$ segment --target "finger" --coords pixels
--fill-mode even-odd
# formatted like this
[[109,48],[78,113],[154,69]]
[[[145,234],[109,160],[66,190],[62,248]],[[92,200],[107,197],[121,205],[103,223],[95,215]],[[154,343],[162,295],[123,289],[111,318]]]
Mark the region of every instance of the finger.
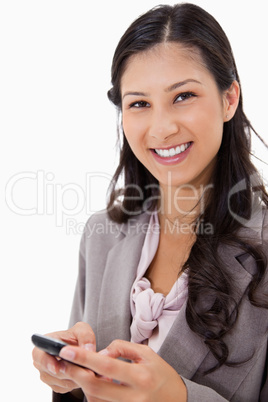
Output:
[[73,381],[66,378],[64,374],[65,370],[65,365],[69,363],[61,361],[61,359],[57,361],[57,358],[37,349],[39,348],[34,348],[33,353],[33,363],[35,367],[39,370],[40,374],[40,379],[51,387],[56,386],[64,388],[73,389],[79,387]]
[[[86,350],[79,347],[71,346],[67,346],[61,349],[60,356],[62,358],[93,371],[98,374],[105,377],[111,378],[127,385],[131,385],[135,384],[136,373],[134,369],[133,364],[126,362],[121,361],[107,355],[98,353],[94,353]],[[81,385],[79,382],[80,380],[79,374],[82,373],[72,371],[70,378],[73,378],[75,382]]]
[[56,357],[42,351],[39,348],[35,347],[32,352],[33,362],[34,366],[40,371],[44,371],[51,374],[56,375],[60,368],[59,366],[59,362],[57,361]]
[[137,344],[122,340],[114,340],[107,348],[99,352],[101,354],[105,354],[111,357],[116,358],[121,357],[125,359],[131,360],[134,362],[139,363],[146,360],[152,354],[152,350],[147,345]]
[[59,379],[59,378],[49,374],[45,372],[40,372],[40,378],[42,382],[51,387],[53,391],[60,393],[66,393],[78,388],[78,385],[71,380],[69,379]]
[[[104,377],[97,375],[92,371],[74,364],[66,364],[66,370],[65,375],[70,378],[74,379],[75,381],[83,391],[88,401],[96,402],[94,401],[124,402],[128,400],[129,392],[131,392],[130,388],[124,384],[115,383],[110,380],[112,379],[107,379]],[[96,353],[91,353],[92,355],[96,355]]]
[[87,397],[87,401],[90,402],[107,402],[105,400],[95,397]]
[[96,344],[95,335],[90,325],[84,322],[79,322],[69,329],[65,331],[60,331],[53,334],[49,334],[49,336],[54,336],[66,342],[67,343],[80,346],[87,345],[88,349],[95,351],[96,349]]
[[94,397],[87,397],[87,401],[90,402],[106,402],[107,400],[106,401],[103,399],[98,398]]
[[63,362],[57,361],[54,357],[49,355],[44,352],[41,352],[41,358],[34,362],[34,366],[39,370],[40,374],[40,378],[43,382],[49,386],[56,392],[65,393],[79,387],[73,380],[65,377],[64,374],[64,370],[62,370],[62,366]]

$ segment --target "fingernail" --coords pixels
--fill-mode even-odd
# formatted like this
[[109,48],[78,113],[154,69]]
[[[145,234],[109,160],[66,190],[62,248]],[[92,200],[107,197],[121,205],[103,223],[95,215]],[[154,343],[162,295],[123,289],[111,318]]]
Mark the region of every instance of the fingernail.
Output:
[[73,350],[68,347],[63,347],[60,352],[60,357],[69,361],[71,361],[75,358],[75,354],[74,350]]
[[108,382],[112,382],[113,381],[112,378],[111,378],[104,376],[100,375],[102,376],[99,377]]
[[98,352],[100,353],[98,354],[103,355],[108,355],[109,353],[108,349],[104,349]]
[[61,361],[59,365],[60,365],[59,369],[60,373],[65,374],[66,369],[66,365],[64,361]]
[[54,375],[56,375],[56,371],[54,365],[53,365],[49,363],[48,362],[47,368],[50,373]]
[[83,348],[89,351],[93,351],[93,353],[96,349],[95,345],[91,343],[87,343],[87,344],[82,345],[82,349]]

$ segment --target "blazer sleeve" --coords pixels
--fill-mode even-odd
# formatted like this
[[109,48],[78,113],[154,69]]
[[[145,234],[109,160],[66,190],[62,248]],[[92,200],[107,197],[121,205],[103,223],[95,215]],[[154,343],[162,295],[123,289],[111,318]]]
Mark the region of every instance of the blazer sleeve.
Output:
[[198,402],[202,401],[211,402],[228,402],[228,401],[217,393],[217,392],[210,388],[196,383],[190,380],[181,377],[183,381],[185,384],[187,391],[187,402]]
[[85,304],[85,284],[86,280],[85,275],[85,241],[86,233],[85,230],[81,239],[79,253],[79,271],[74,294],[72,307],[70,317],[69,324],[69,328],[73,326],[76,323],[83,320]]
[[[77,321],[82,321],[83,317],[84,306],[85,284],[85,246],[84,248],[85,240],[85,232],[81,239],[79,254],[79,272],[75,290],[73,302],[69,324],[69,327],[73,326]],[[80,399],[72,395],[71,393],[61,394],[53,392],[52,395],[52,402],[81,402],[86,399]]]

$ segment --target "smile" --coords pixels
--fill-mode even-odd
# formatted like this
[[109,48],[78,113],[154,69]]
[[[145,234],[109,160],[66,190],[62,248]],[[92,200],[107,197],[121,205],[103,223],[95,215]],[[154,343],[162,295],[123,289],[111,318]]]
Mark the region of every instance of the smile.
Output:
[[177,148],[163,149],[154,149],[155,153],[156,153],[161,157],[165,158],[169,158],[180,154],[190,147],[191,143],[192,142],[188,142],[188,143],[183,144],[176,147]]

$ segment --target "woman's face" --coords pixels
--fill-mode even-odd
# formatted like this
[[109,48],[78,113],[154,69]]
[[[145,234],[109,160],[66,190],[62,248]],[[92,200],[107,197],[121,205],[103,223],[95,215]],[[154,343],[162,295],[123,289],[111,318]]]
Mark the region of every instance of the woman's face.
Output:
[[200,56],[192,51],[187,50],[178,44],[168,43],[158,45],[147,51],[136,54],[129,59],[126,69],[122,77],[121,84],[123,129],[130,146],[139,160],[163,186],[168,185],[174,186],[191,185],[196,188],[209,183],[223,135],[223,122],[232,117],[225,118],[228,111],[228,99],[227,95],[220,94],[214,79],[204,65]]

